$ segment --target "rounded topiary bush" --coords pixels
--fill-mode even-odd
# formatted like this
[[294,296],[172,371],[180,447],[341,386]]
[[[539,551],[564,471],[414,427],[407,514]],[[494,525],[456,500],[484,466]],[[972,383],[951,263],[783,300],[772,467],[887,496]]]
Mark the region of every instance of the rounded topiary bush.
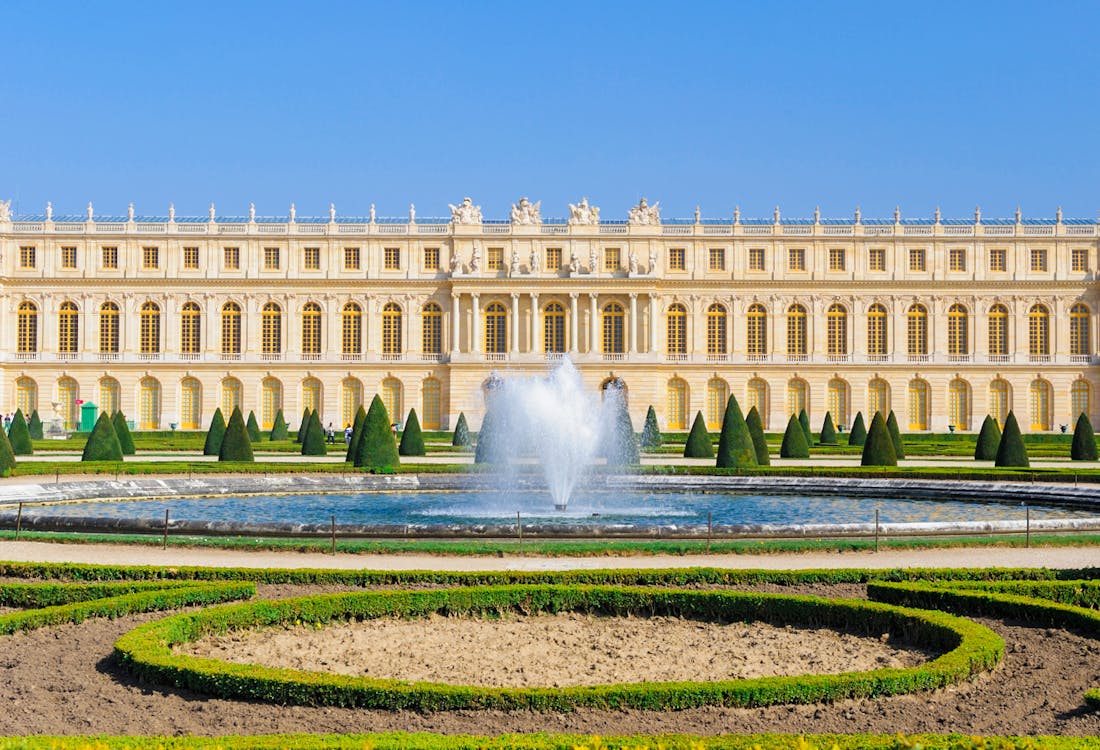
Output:
[[40,440],[44,438],[43,429],[43,424],[36,409],[31,414],[28,423],[28,428],[32,439]]
[[470,448],[471,440],[468,425],[464,413],[460,413],[452,437],[452,446],[466,449]]
[[229,421],[226,426],[225,433],[219,451],[219,461],[230,462],[252,462],[254,458],[251,443],[244,420],[239,407],[235,407]]
[[289,433],[287,424],[284,417],[282,409],[279,409],[275,415],[269,435],[269,441],[286,441],[289,437]]
[[33,455],[33,447],[31,435],[27,424],[21,409],[17,409],[12,419],[7,435],[13,453],[18,456],[23,455]]
[[398,451],[400,456],[426,456],[426,449],[418,417],[414,408],[409,413],[404,426]]
[[105,412],[100,414],[86,442],[82,455],[81,461],[123,461],[122,449],[110,417]]
[[219,455],[221,446],[226,429],[226,424],[221,410],[219,406],[214,412],[206,437],[203,450],[203,455]]
[[904,447],[895,413],[891,410],[887,419],[886,424],[893,443],[896,458],[900,460],[905,458],[905,454]]
[[1076,421],[1071,448],[1071,460],[1094,461],[1098,460],[1098,454],[1094,431],[1090,421],[1086,414],[1081,413]]
[[824,445],[836,445],[838,442],[837,434],[830,411],[826,413],[820,435],[820,443]]
[[763,427],[762,421],[756,406],[753,404],[745,418],[745,422],[753,443],[757,465],[762,466],[766,466],[770,465],[770,453]]
[[1010,411],[1006,419],[995,461],[996,467],[1029,467],[1029,460],[1026,448],[1014,413]]
[[252,442],[259,442],[262,438],[262,434],[254,412],[251,409],[246,422],[246,429]]
[[358,444],[355,465],[369,471],[390,470],[400,465],[400,460],[388,413],[380,397],[376,394],[372,400],[364,422],[363,435]]
[[0,430],[0,477],[9,477],[17,465],[17,461],[14,454],[6,433],[1,427]]
[[[719,441],[716,467],[737,469],[758,466],[757,447],[749,426],[743,416],[735,396],[731,394],[727,400]],[[767,463],[767,451],[765,443],[765,466]],[[759,424],[759,415],[756,420]],[[761,440],[763,435],[761,430]]]
[[983,421],[976,443],[974,455],[975,460],[995,460],[1001,438],[1001,430],[996,420],[988,414]]
[[322,456],[327,455],[327,450],[325,438],[325,431],[322,425],[317,411],[311,411],[309,422],[304,435],[301,446],[301,455],[308,456]]
[[866,440],[867,432],[863,416],[861,412],[857,412],[848,436],[848,446],[863,446]]
[[702,413],[698,411],[685,444],[683,458],[714,458],[714,453],[712,444]]
[[663,437],[660,431],[654,407],[650,405],[647,411],[640,442],[642,450],[653,451],[660,447],[663,443]]
[[136,448],[124,414],[119,410],[112,415],[112,422],[124,455],[136,455]]
[[783,438],[780,449],[780,458],[809,458],[810,453],[805,431],[797,416],[791,413]]
[[897,466],[897,458],[888,427],[880,412],[876,412],[874,416],[864,444],[861,459],[861,466]]
[[356,411],[352,427],[352,431],[351,438],[347,446],[345,457],[345,462],[355,464],[360,439],[361,440],[366,419],[366,411],[361,403]]

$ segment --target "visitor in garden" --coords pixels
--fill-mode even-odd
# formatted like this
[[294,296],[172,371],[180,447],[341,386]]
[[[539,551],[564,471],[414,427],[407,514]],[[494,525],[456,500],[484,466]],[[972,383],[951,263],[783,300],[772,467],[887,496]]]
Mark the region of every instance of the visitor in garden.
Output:
[[344,433],[345,444],[350,445],[352,437],[353,429],[349,423],[345,428]]
[[335,444],[335,433],[332,422],[330,421],[327,426],[326,433],[327,439],[327,443],[331,444]]

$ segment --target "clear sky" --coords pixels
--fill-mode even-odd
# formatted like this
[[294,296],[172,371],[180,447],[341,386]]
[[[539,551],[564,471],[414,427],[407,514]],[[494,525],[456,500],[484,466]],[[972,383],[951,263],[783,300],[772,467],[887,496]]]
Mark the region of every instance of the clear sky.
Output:
[[40,212],[50,199],[56,213],[82,213],[89,199],[102,214],[119,214],[134,200],[138,214],[164,214],[173,200],[178,214],[204,214],[211,200],[222,214],[244,214],[253,200],[260,215],[284,215],[293,200],[300,215],[325,215],[331,200],[342,214],[364,214],[373,201],[380,216],[405,214],[413,201],[420,216],[438,216],[469,194],[489,218],[506,218],[509,204],[524,194],[543,202],[543,216],[565,216],[567,203],[586,195],[610,218],[622,218],[641,195],[661,202],[664,216],[687,217],[699,203],[705,216],[768,216],[778,203],[786,216],[848,216],[859,203],[865,216],[930,215],[938,204],[946,216],[1010,216],[1020,203],[1026,215],[1096,217],[1100,206],[1100,3],[1094,2],[659,2],[296,2],[22,2],[0,2],[4,31],[0,45],[0,196],[20,212]]

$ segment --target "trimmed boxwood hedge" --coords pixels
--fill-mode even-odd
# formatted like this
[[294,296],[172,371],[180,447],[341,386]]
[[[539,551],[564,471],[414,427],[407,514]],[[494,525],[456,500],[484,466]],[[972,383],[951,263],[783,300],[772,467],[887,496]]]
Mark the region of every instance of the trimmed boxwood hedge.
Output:
[[[570,710],[581,705],[612,709],[673,710],[705,705],[752,706],[830,701],[913,692],[957,683],[996,666],[1004,655],[1004,641],[991,630],[974,622],[940,612],[900,608],[867,601],[729,591],[699,591],[613,587],[544,585],[334,594],[220,607],[176,615],[137,627],[115,642],[115,653],[123,667],[140,678],[221,697],[271,702],[283,705],[320,705],[426,711],[480,709]],[[696,620],[761,621],[773,624],[832,628],[877,635],[886,632],[904,632],[913,644],[946,653],[915,668],[706,682],[644,683],[557,688],[494,688],[359,677],[221,662],[174,653],[172,647],[208,636],[248,628],[297,623],[320,625],[336,620],[425,616],[431,614],[499,616],[508,612],[529,613],[575,611],[604,615],[678,616]]]
[[696,414],[682,454],[684,458],[714,458],[713,445],[701,411]]
[[33,455],[33,450],[32,437],[28,426],[21,409],[17,409],[11,421],[8,431],[8,439],[14,454],[18,456],[27,455]]

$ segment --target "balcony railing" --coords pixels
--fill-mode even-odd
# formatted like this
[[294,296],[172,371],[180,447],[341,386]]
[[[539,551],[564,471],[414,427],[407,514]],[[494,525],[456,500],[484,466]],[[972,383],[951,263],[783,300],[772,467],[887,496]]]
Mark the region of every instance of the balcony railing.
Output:
[[386,362],[399,362],[404,360],[404,353],[400,352],[394,353],[393,352],[387,353],[383,352],[380,356],[381,361]]
[[972,355],[968,354],[947,354],[947,361],[950,363],[970,363],[973,359]]
[[350,362],[355,362],[362,361],[363,357],[362,352],[343,352],[341,355],[341,361]]
[[300,356],[302,361],[321,361],[323,356],[320,352],[303,352]]
[[1029,363],[1050,363],[1052,359],[1050,354],[1029,354],[1028,359]]
[[261,355],[261,361],[269,362],[274,361],[281,361],[285,358],[282,352],[262,352]]
[[666,361],[669,362],[680,363],[684,363],[689,361],[689,355],[685,353],[666,353]]
[[826,354],[826,361],[829,363],[847,363],[851,361],[851,355],[847,354]]
[[604,362],[624,362],[626,359],[626,353],[605,352],[601,354]]
[[484,358],[486,362],[506,362],[508,357],[507,353],[501,352],[484,352]]
[[420,357],[421,361],[428,362],[441,362],[445,361],[445,355],[439,352],[421,352]]
[[807,362],[811,359],[808,354],[792,353],[788,353],[786,356],[786,361],[792,363],[796,363]]
[[162,354],[159,352],[140,352],[138,356],[140,361],[158,361],[162,359]]
[[729,357],[728,353],[722,352],[721,353],[715,352],[708,352],[706,356],[706,362],[713,362],[724,363],[729,361]]
[[912,363],[931,363],[931,355],[927,354],[915,354],[911,353],[907,355],[907,362]]

